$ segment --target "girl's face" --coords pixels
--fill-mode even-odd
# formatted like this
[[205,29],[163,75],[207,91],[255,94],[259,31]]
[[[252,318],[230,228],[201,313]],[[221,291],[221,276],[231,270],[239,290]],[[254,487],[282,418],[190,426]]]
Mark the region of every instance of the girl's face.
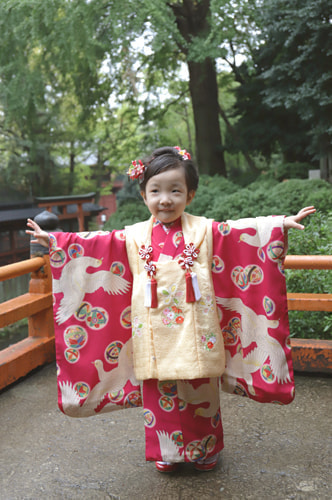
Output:
[[154,216],[160,221],[166,225],[172,223],[182,215],[186,206],[190,204],[195,195],[195,191],[188,191],[183,167],[164,171],[159,174],[152,177],[147,181],[145,192],[140,192],[150,212]]

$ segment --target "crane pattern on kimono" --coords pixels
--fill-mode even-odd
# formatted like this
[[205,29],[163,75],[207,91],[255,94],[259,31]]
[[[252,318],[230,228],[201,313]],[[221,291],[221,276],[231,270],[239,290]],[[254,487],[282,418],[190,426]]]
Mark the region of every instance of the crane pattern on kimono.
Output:
[[227,388],[227,392],[231,392],[235,389],[237,377],[241,376],[245,381],[251,394],[255,396],[255,391],[253,388],[252,374],[260,370],[269,357],[272,372],[279,384],[291,381],[290,375],[285,353],[280,343],[273,337],[269,333],[269,328],[276,329],[279,325],[279,320],[270,320],[266,316],[257,314],[250,308],[244,304],[240,298],[228,298],[216,297],[217,304],[240,315],[241,326],[240,337],[243,350],[255,342],[256,346],[246,357],[241,350],[231,357],[230,351],[226,350],[226,369],[223,375],[223,383]]
[[184,462],[183,453],[189,462],[197,462],[204,459],[213,452],[216,441],[216,436],[212,434],[206,436],[201,440],[195,440],[188,443],[184,450],[179,448],[182,446],[178,446],[170,435],[165,431],[155,431],[158,437],[160,449],[160,453],[163,461],[175,463]]
[[217,378],[210,378],[208,383],[202,383],[199,387],[195,388],[189,383],[180,379],[177,384],[178,390],[178,397],[188,403],[195,405],[200,405],[205,403],[209,403],[208,407],[199,406],[195,411],[195,416],[199,416],[209,418],[215,416],[219,409],[219,400],[218,396],[219,390]]
[[240,240],[249,245],[256,247],[261,248],[268,244],[271,238],[273,227],[270,220],[274,218],[270,216],[268,217],[257,217],[256,219],[250,218],[246,218],[238,220],[228,220],[227,222],[231,228],[240,230],[251,229],[251,228],[256,230],[256,234],[252,235],[248,233],[243,232],[240,236]]
[[[72,417],[81,417],[95,415],[99,406],[103,401],[106,395],[110,393],[117,393],[122,390],[129,380],[133,386],[137,386],[138,382],[134,374],[132,355],[132,339],[130,338],[123,346],[119,354],[117,367],[109,371],[104,371],[102,360],[95,360],[93,364],[97,370],[99,381],[91,390],[82,405],[79,397],[74,387],[68,382],[61,382],[59,385],[61,393],[61,401],[63,412]],[[112,404],[116,410],[120,407],[112,403],[108,403],[97,413],[102,413],[106,411],[110,411]]]
[[62,293],[63,295],[58,309],[55,316],[56,322],[60,325],[76,313],[82,302],[86,293],[92,293],[101,288],[109,294],[122,294],[127,292],[130,287],[130,283],[122,277],[115,274],[111,271],[101,270],[88,273],[87,270],[90,267],[97,268],[102,265],[102,259],[83,256],[69,261],[64,267],[60,279],[53,279],[53,293]]
[[180,450],[170,435],[165,431],[156,431],[158,438],[160,447],[160,451],[162,460],[172,462],[174,463],[183,462],[183,458],[182,456],[183,450]]

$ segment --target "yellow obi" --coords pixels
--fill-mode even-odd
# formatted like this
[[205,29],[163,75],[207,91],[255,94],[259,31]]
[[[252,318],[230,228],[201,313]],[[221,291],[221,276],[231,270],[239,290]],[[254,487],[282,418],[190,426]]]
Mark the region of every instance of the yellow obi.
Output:
[[211,273],[213,245],[212,234],[212,220],[183,213],[181,220],[185,244],[193,243],[200,251],[192,269],[197,275],[199,288],[202,296],[198,302],[186,303],[186,272],[180,267],[177,257],[173,260],[162,254],[155,264],[157,269],[156,277],[157,283],[158,308],[149,308],[144,306],[145,289],[148,278],[144,266],[145,262],[139,257],[139,250],[142,245],[148,247],[151,243],[153,217],[146,221],[126,227],[126,244],[128,257],[133,279],[132,306],[131,311],[134,369],[137,380],[154,379],[164,380],[173,379],[191,379],[220,376],[224,372],[225,366],[224,344],[219,322]]

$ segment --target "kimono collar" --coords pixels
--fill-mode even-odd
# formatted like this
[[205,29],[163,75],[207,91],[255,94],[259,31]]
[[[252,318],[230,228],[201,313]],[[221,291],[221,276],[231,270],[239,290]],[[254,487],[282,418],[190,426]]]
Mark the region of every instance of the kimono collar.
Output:
[[[194,216],[184,212],[181,217],[181,223],[184,240],[185,244],[192,243],[194,244],[196,248],[199,248],[205,236],[207,228],[207,221],[204,217],[200,217]],[[137,231],[134,236],[136,243],[139,248],[143,245],[147,247],[151,245],[151,238],[153,226],[155,219],[152,215],[147,221],[143,222],[141,227],[142,231]]]

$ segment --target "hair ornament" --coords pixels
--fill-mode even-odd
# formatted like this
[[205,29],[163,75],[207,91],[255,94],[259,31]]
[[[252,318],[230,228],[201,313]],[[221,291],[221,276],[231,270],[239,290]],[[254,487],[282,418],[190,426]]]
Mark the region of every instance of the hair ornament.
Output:
[[134,160],[129,168],[127,172],[128,177],[132,180],[137,179],[143,176],[146,168],[141,160],[137,160],[139,161]]
[[191,155],[184,149],[182,149],[178,146],[175,146],[174,149],[176,149],[181,156],[182,156],[184,160],[189,160],[191,159]]

